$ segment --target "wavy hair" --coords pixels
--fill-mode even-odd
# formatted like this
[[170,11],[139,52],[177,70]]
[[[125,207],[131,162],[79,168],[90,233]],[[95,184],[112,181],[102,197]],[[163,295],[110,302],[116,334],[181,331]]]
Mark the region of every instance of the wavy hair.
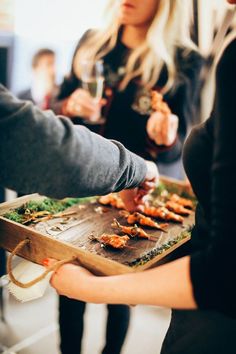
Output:
[[[156,14],[153,19],[147,32],[146,39],[141,45],[131,50],[125,66],[125,74],[120,84],[120,90],[125,89],[130,81],[135,78],[141,79],[142,84],[149,89],[153,87],[156,83],[164,66],[166,66],[168,74],[168,79],[162,91],[165,92],[172,88],[174,84],[176,75],[175,56],[176,50],[179,46],[185,49],[184,53],[187,55],[190,50],[197,50],[191,39],[190,32],[192,17],[192,1],[188,0],[156,0],[158,1]],[[76,75],[80,78],[80,63],[84,60],[98,60],[102,58],[114,48],[117,42],[119,31],[122,25],[119,22],[119,16],[117,16],[119,9],[119,1],[109,0],[106,9],[106,14],[105,25],[103,29],[91,32],[79,49],[74,57],[73,68]]]

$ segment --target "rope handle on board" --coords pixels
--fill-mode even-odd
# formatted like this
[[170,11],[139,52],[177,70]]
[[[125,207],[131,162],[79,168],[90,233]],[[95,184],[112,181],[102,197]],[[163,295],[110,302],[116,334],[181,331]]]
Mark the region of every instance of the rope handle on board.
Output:
[[12,271],[12,260],[14,256],[19,251],[27,244],[31,242],[29,239],[25,239],[20,242],[15,248],[9,256],[7,260],[7,272],[10,280],[16,285],[22,288],[28,288],[34,285],[44,279],[47,275],[49,273],[52,271],[56,271],[61,265],[75,261],[78,258],[75,256],[71,257],[67,259],[61,260],[57,262],[44,271],[41,275],[30,281],[26,283],[23,283],[17,280],[14,275]]

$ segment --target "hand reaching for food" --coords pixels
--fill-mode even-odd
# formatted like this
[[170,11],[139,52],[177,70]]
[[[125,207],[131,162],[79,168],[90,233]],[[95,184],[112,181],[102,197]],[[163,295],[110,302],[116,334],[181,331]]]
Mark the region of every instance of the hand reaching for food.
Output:
[[176,138],[177,134],[179,120],[176,115],[172,114],[167,104],[163,100],[163,96],[156,91],[152,91],[152,106],[153,112],[148,120],[146,128],[149,138],[154,141],[158,145],[164,145],[169,146],[173,144]]
[[156,164],[150,161],[146,161],[147,170],[145,179],[140,186],[133,189],[129,189],[119,192],[119,194],[122,199],[126,209],[129,211],[134,211],[138,209],[140,205],[144,204],[145,196],[148,194],[152,192],[157,185],[159,181],[159,173]]

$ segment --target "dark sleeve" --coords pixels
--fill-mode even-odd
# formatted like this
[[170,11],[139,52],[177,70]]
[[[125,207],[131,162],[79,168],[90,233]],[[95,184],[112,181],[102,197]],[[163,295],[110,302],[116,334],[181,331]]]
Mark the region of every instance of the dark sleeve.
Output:
[[65,77],[60,87],[57,99],[62,100],[66,98],[72,94],[75,90],[81,86],[81,82],[77,77],[74,71],[73,67],[74,59],[78,50],[79,50],[81,46],[86,40],[93,31],[94,30],[87,30],[83,35],[76,46],[73,56],[72,60],[71,69],[69,75]]
[[158,157],[160,161],[166,162],[178,159],[182,155],[183,144],[188,133],[191,127],[199,121],[199,111],[200,84],[201,86],[200,77],[200,73],[205,62],[198,52],[192,51],[186,55],[183,50],[178,48],[176,57],[177,75],[176,81],[174,87],[164,97],[164,99],[168,104],[173,114],[177,115],[179,119],[178,135],[174,144],[167,149],[164,147],[156,147],[159,153]]
[[235,279],[236,259],[235,255],[236,243],[235,212],[236,188],[236,160],[235,156],[236,148],[236,101],[235,97],[236,89],[236,72],[235,68],[236,58],[236,39],[226,49],[218,66],[216,86],[216,94],[214,110],[214,143],[211,176],[211,183],[212,187],[211,194],[211,242],[205,251],[192,255],[191,260],[191,275],[195,298],[200,308],[215,309],[223,312],[231,316],[236,316],[236,294]]
[[52,111],[42,111],[29,102],[20,101],[10,94],[4,87],[0,84],[0,185],[25,193],[38,192],[52,197],[61,198],[67,196],[86,196],[106,193],[136,186],[144,180],[146,172],[146,166],[144,160],[125,149],[123,145],[117,142],[108,140],[91,132],[83,126],[74,126],[69,119],[61,117],[60,119],[54,115]]

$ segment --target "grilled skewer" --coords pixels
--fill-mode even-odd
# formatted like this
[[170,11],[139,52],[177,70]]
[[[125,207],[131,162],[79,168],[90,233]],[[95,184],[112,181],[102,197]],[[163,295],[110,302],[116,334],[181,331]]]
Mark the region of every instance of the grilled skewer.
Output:
[[108,246],[113,248],[116,249],[133,248],[128,246],[127,247],[127,243],[130,239],[128,235],[121,236],[114,234],[105,234],[105,233],[101,235],[101,236],[97,238],[93,236],[90,237],[90,238],[93,242],[94,240],[99,242],[104,246]]
[[177,214],[185,216],[191,215],[192,213],[192,211],[175,202],[172,201],[168,201],[165,205],[165,206],[168,210],[172,211]]
[[158,218],[162,220],[168,221],[172,221],[180,223],[183,223],[184,219],[183,217],[169,210],[165,207],[155,207],[146,205],[142,207],[142,210],[143,214],[154,217],[154,218]]
[[101,196],[98,200],[99,203],[103,205],[110,205],[118,209],[125,209],[125,208],[124,204],[122,200],[119,196],[112,193],[109,194],[104,196]]
[[170,198],[170,201],[177,203],[180,205],[181,205],[186,208],[193,209],[194,207],[193,202],[191,200],[184,198],[180,197],[176,194],[172,194]]
[[120,214],[126,218],[128,223],[133,225],[137,223],[143,226],[147,226],[153,228],[166,232],[165,228],[169,225],[167,224],[160,224],[148,217],[138,212],[135,212],[132,214],[129,213],[125,211]]
[[115,218],[113,224],[112,222],[112,227],[117,228],[123,233],[127,234],[131,237],[136,237],[144,239],[156,241],[156,238],[153,238],[149,235],[141,228],[136,225],[138,224],[134,224],[134,226],[127,226],[121,225]]

